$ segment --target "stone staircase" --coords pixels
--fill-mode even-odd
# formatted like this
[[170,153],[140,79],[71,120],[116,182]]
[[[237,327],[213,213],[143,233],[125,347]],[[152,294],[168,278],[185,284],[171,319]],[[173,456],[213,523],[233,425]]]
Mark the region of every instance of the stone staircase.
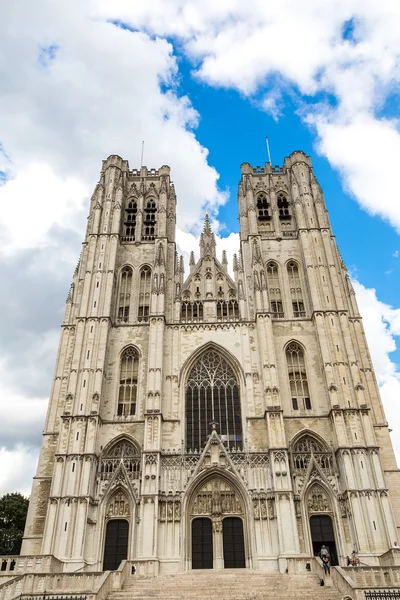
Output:
[[151,578],[132,576],[127,578],[121,590],[109,593],[107,600],[152,600],[156,598],[162,600],[186,600],[190,599],[213,600],[296,600],[341,600],[342,596],[334,587],[320,586],[320,578],[315,573],[288,574],[268,573],[246,569],[226,569],[219,571],[211,570],[194,570],[181,573],[166,574]]

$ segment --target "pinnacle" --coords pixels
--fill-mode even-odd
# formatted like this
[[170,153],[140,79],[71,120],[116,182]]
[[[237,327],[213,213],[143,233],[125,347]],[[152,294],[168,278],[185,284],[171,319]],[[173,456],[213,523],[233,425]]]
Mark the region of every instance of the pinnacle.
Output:
[[211,224],[210,224],[208,212],[206,212],[205,220],[204,222],[203,233],[207,235],[212,235],[213,232],[212,231]]

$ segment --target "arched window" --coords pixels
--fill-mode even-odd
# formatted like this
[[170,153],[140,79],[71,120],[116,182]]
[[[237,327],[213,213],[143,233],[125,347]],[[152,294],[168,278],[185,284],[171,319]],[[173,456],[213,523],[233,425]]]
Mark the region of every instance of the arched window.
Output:
[[152,199],[147,201],[144,208],[144,212],[143,231],[142,239],[145,240],[151,241],[155,239],[156,215],[157,208],[155,200]]
[[259,220],[266,220],[271,218],[271,216],[269,210],[269,205],[267,196],[263,193],[262,193],[257,196],[257,206],[258,216]]
[[317,463],[326,474],[331,474],[334,466],[333,452],[312,436],[308,434],[305,434],[296,441],[291,451],[292,461],[292,466],[295,471],[303,471],[307,469],[312,455]]
[[279,193],[277,197],[277,205],[279,213],[279,217],[282,218],[290,218],[289,204],[287,198],[283,193]]
[[134,347],[129,347],[122,353],[120,368],[120,378],[118,400],[118,407],[117,412],[118,416],[127,416],[134,415],[136,411],[138,376],[139,356],[137,351]]
[[214,422],[221,439],[228,448],[242,447],[242,429],[239,384],[233,370],[227,361],[219,353],[211,349],[204,352],[197,360],[189,373],[186,390],[186,450],[198,450],[204,447],[212,428],[210,423]]
[[135,233],[137,213],[137,203],[135,199],[131,199],[129,202],[127,207],[125,211],[124,228],[124,235],[134,241],[135,237]]
[[269,262],[266,267],[267,279],[267,283],[270,302],[270,309],[273,318],[284,318],[284,313],[281,292],[279,281],[278,265],[274,262]]
[[291,396],[292,400],[292,406],[293,410],[311,409],[311,403],[305,366],[304,353],[302,347],[296,342],[291,342],[286,349],[286,356]]
[[131,267],[125,267],[122,271],[120,277],[119,295],[118,302],[118,313],[117,318],[119,322],[128,322],[129,318],[131,295],[132,283],[133,271]]
[[100,479],[105,480],[110,479],[122,462],[130,479],[138,479],[140,475],[140,453],[134,445],[126,439],[122,439],[113,445],[104,453],[100,462]]
[[138,317],[138,321],[143,322],[147,322],[149,319],[150,299],[151,277],[151,269],[146,266],[141,269],[139,277],[140,278],[139,285],[139,296]]
[[287,269],[292,303],[293,313],[294,318],[304,318],[306,315],[303,298],[300,280],[299,270],[298,265],[295,261],[290,261],[287,265]]

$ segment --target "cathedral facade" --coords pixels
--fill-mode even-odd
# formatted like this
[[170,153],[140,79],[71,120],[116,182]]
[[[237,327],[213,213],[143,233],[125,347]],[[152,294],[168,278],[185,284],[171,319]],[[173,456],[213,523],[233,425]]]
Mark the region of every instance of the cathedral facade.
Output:
[[398,537],[400,522],[400,479],[352,285],[332,234],[323,195],[308,157],[298,150],[285,159],[283,167],[241,165],[239,188],[240,252],[233,257],[233,276],[229,274],[226,253],[217,258],[214,233],[206,216],[197,260],[192,252],[187,275],[175,248],[176,198],[169,168],[130,170],[127,161],[113,155],[103,162],[100,178],[91,200],[86,237],[67,300],[53,384],[37,473],[34,479],[22,555],[52,555],[65,563],[67,569],[114,570],[127,557],[147,575],[201,568],[246,567],[268,571],[284,570],[287,558],[313,556],[324,543],[329,547],[334,564],[342,564],[355,549],[363,562],[374,565]]

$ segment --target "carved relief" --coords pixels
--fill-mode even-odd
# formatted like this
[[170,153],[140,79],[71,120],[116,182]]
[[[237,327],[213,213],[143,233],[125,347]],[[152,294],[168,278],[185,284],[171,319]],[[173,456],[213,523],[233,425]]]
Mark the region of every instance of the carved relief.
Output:
[[106,515],[108,518],[115,517],[122,517],[120,516],[128,517],[130,514],[130,505],[128,499],[122,491],[118,491],[117,493],[113,495],[108,504]]
[[321,486],[317,485],[314,485],[309,492],[308,497],[307,503],[308,513],[321,512],[329,512],[332,510],[329,498]]
[[234,491],[227,483],[219,480],[213,480],[205,485],[200,489],[193,502],[191,512],[192,515],[208,515],[243,514],[243,509],[241,503]]

